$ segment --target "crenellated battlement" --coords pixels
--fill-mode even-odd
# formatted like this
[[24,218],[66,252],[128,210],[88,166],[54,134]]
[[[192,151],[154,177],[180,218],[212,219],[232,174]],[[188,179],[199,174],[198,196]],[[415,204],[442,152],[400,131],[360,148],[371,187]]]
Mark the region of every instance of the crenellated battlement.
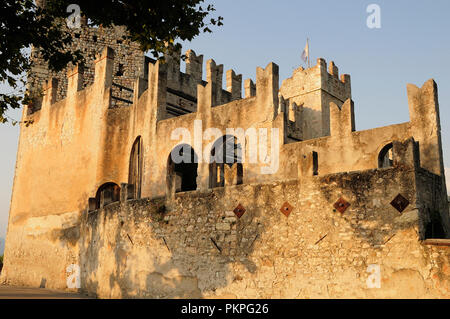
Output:
[[[170,54],[166,53],[163,60],[146,59],[145,74],[137,77],[128,88],[116,82],[117,77],[116,70],[117,58],[114,50],[110,47],[106,47],[95,55],[93,62],[94,70],[91,94],[108,94],[105,98],[110,101],[106,108],[127,107],[137,107],[140,97],[148,91],[156,92],[155,105],[157,119],[162,120],[199,111],[199,100],[206,101],[205,107],[215,107],[242,99],[242,76],[231,69],[226,71],[224,88],[224,66],[209,58],[205,63],[205,75],[206,81],[202,79],[204,55],[198,55],[192,50],[186,51],[186,68],[184,73],[181,69],[181,49]],[[265,69],[258,67],[256,71],[256,84],[250,78],[244,81],[244,98],[255,97],[259,108],[271,118],[275,118],[279,112],[285,112],[287,117],[286,128],[290,142],[330,135],[330,114],[329,103],[335,103],[339,108],[343,104],[342,99],[350,95],[350,76],[345,74],[339,77],[339,69],[332,60],[328,67],[324,59],[317,59],[317,66],[307,69],[299,68],[294,71],[292,77],[285,80],[279,89],[278,65],[272,63],[268,64]],[[61,83],[66,85],[67,98],[72,99],[83,92],[85,88],[85,68],[81,66],[69,67],[63,82],[55,78],[48,80],[44,86],[44,97],[43,104],[50,105],[57,102],[57,93],[61,88]],[[125,102],[118,105],[114,102]]]
[[226,72],[226,90],[231,93],[231,101],[239,99],[243,98],[242,97],[242,74],[240,74],[236,75],[235,71],[231,69]]
[[68,86],[67,89],[67,95],[68,97],[72,96],[75,92],[81,91],[83,87],[84,77],[84,68],[81,64],[76,66],[71,68],[70,67],[67,73]]
[[300,67],[294,70],[291,77],[283,81],[280,90],[280,95],[286,100],[299,106],[302,110],[302,124],[301,122],[302,139],[309,139],[330,135],[330,103],[334,103],[340,107],[347,99],[351,98],[351,83],[349,74],[344,74],[339,77],[339,69],[332,60],[327,68],[326,60],[318,57],[316,66],[306,69]]
[[[203,55],[197,55],[192,49],[186,52],[186,67],[185,72],[181,71],[180,64],[181,56],[180,51],[165,55],[163,60],[157,60],[147,59],[146,73],[135,78],[132,84],[126,87],[116,82],[117,76],[116,71],[117,57],[115,51],[110,47],[105,47],[102,51],[98,52],[92,60],[93,70],[92,74],[93,80],[89,86],[85,86],[86,70],[83,65],[68,66],[64,77],[53,77],[45,81],[43,88],[44,96],[41,107],[37,109],[29,108],[28,115],[37,112],[46,107],[56,103],[66,103],[67,99],[86,99],[86,94],[98,94],[92,98],[102,98],[102,94],[108,94],[103,98],[109,101],[106,109],[137,106],[140,98],[146,92],[156,90],[158,98],[156,103],[158,121],[169,118],[197,112],[198,108],[199,92],[198,85],[205,87],[209,84],[211,97],[210,108],[242,99],[242,76],[231,69],[226,71],[225,82],[225,89],[223,88],[224,68],[223,64],[217,64],[214,59],[210,59],[205,62],[205,73],[206,81],[202,80],[203,70]],[[275,117],[278,102],[275,98],[278,93],[278,66],[272,63],[264,69],[258,67],[256,84],[248,78],[245,82],[245,98],[258,96],[260,102],[270,108]],[[66,92],[66,96],[58,100],[56,93],[62,89]],[[125,102],[117,106],[116,101]],[[128,98],[123,94],[129,94]]]
[[203,55],[201,55],[197,56],[194,50],[189,50],[185,53],[186,59],[186,74],[190,75],[192,78],[198,82],[202,82],[203,70]]
[[346,74],[342,74],[339,78],[339,70],[334,61],[330,61],[327,72],[323,71],[327,69],[326,61],[324,59],[320,59],[318,62],[323,70],[321,73],[322,77],[322,86],[325,91],[329,94],[333,96],[342,102],[351,97],[351,86],[350,75]]
[[[351,98],[350,76],[340,74],[337,66],[322,59],[313,68],[299,68],[280,86],[278,66],[272,62],[256,69],[256,78],[244,80],[244,99],[242,95],[242,75],[219,64],[190,50],[186,52],[186,69],[181,71],[181,50],[158,60],[143,58],[140,71],[124,80],[127,71],[134,71],[115,48],[104,45],[97,55],[87,59],[88,66],[69,66],[65,72],[55,76],[50,73],[43,83],[42,107],[31,114],[25,109],[21,128],[9,221],[5,269],[2,273],[7,282],[37,286],[46,278],[51,288],[65,288],[68,282],[61,276],[69,265],[82,265],[84,289],[97,295],[109,297],[136,289],[128,296],[161,297],[160,293],[151,294],[161,281],[158,273],[170,279],[167,271],[186,264],[181,274],[190,274],[177,290],[192,286],[195,292],[207,281],[211,292],[239,293],[238,298],[255,297],[241,291],[242,281],[248,286],[257,278],[267,277],[267,271],[257,273],[261,265],[267,265],[267,251],[281,252],[280,262],[289,254],[282,269],[292,269],[292,253],[299,258],[295,264],[307,265],[318,256],[314,245],[332,245],[331,249],[343,251],[350,246],[349,256],[354,256],[354,247],[374,248],[374,257],[388,243],[386,257],[393,246],[428,238],[450,238],[450,221],[443,166],[436,82],[430,80],[421,87],[407,86],[411,122],[355,132],[354,104]],[[251,257],[257,269],[248,276],[242,265],[234,265],[242,279],[229,285],[216,281],[224,258],[242,261]],[[339,266],[363,275],[367,273],[364,259],[350,264],[344,260]],[[417,259],[424,270],[418,281],[422,286],[431,269],[422,262],[434,254],[427,253]],[[127,263],[126,273],[140,273],[142,279],[119,278],[126,258],[133,258],[140,257]],[[293,228],[287,231],[293,239],[282,243],[273,239],[290,224]],[[267,288],[258,284],[262,297],[274,294],[271,279]],[[354,283],[356,276],[342,276],[345,287]],[[290,277],[282,287],[302,281]],[[365,283],[365,278],[352,289],[357,292]],[[250,256],[247,247],[257,249],[256,255]],[[161,291],[167,291],[168,280],[164,280]],[[349,227],[348,221],[357,221],[357,227]],[[431,263],[438,266],[443,255]],[[142,289],[142,280],[152,287]],[[295,243],[287,251],[285,242]],[[214,256],[220,256],[219,264],[213,261]],[[324,288],[329,278],[328,272],[324,278]],[[112,255],[110,247],[120,249]],[[190,287],[185,296],[193,296]],[[210,272],[204,270],[205,260]],[[395,251],[404,252],[402,245]],[[404,269],[408,262],[397,267]]]
[[214,94],[213,106],[221,105],[242,98],[242,75],[237,75],[233,69],[226,72],[226,85],[224,90],[223,84],[224,68],[223,64],[218,64],[212,59],[207,60],[205,64],[205,73],[206,81],[203,80],[203,65],[204,55],[197,55],[194,50],[189,50],[185,53],[186,61],[185,73],[180,69],[181,53],[181,49],[171,54],[166,53],[164,56],[164,62],[160,62],[167,65],[167,75],[163,75],[167,77],[167,108],[166,117],[171,117],[196,112],[197,106],[197,84],[205,85],[207,83],[212,83]]
[[[64,30],[71,34],[74,40],[70,47],[71,50],[80,50],[85,60],[83,81],[81,85],[84,88],[90,86],[94,82],[95,66],[95,56],[106,46],[112,47],[116,55],[113,71],[114,83],[127,88],[132,88],[134,82],[137,77],[144,77],[147,72],[146,62],[150,59],[145,57],[138,44],[127,39],[125,27],[116,26],[107,28],[100,26],[96,28],[89,27],[83,22],[80,28],[72,29],[67,28]],[[41,107],[41,90],[46,80],[52,77],[58,78],[60,84],[56,98],[57,101],[63,100],[67,95],[67,70],[73,66],[69,65],[67,69],[59,72],[54,72],[49,69],[44,59],[42,54],[39,50],[33,49],[31,53],[32,66],[28,76],[27,89],[35,97],[34,106],[32,112],[39,110]],[[113,95],[128,101],[133,100],[130,96],[117,87],[113,89]],[[113,100],[113,107],[125,106],[131,103],[119,100]]]
[[[92,84],[86,87],[84,86],[85,72],[84,66],[80,65],[69,67],[67,69],[66,75],[61,82],[61,78],[52,77],[44,82],[42,86],[42,98],[39,109],[34,109],[31,105],[27,106],[27,111],[24,113],[28,116],[34,113],[38,113],[45,109],[51,111],[50,106],[56,103],[70,103],[75,102],[81,93],[86,99],[87,89],[98,98],[102,98],[105,92],[111,97],[113,93],[112,89],[113,85],[114,58],[115,54],[113,48],[107,47],[95,56],[94,65],[94,79]],[[66,92],[66,96],[60,100],[57,99],[58,93],[62,89]],[[107,107],[109,108],[112,106],[111,100]],[[66,85],[63,89],[61,83]],[[95,88],[92,92],[91,87]]]
[[244,82],[245,98],[247,98],[252,97],[256,95],[256,87],[253,81],[254,80],[248,79],[247,78]]
[[[80,35],[75,42],[85,53],[85,63],[54,74],[36,64],[31,71],[37,76],[29,81],[31,88],[42,88],[41,105],[24,107],[10,209],[5,264],[0,281],[9,284],[64,289],[68,283],[64,274],[75,265],[79,265],[81,290],[97,297],[193,298],[338,297],[369,297],[412,296],[410,285],[404,285],[406,276],[418,285],[413,297],[448,297],[449,280],[440,275],[450,268],[445,250],[423,246],[419,241],[438,238],[448,244],[450,236],[450,217],[443,163],[437,84],[431,79],[421,87],[407,85],[410,122],[356,132],[350,75],[340,75],[336,64],[319,58],[312,68],[298,68],[280,86],[278,65],[272,62],[256,69],[256,78],[243,81],[242,75],[191,50],[186,51],[186,69],[181,71],[181,49],[156,60],[146,57],[116,29],[88,28],[84,23],[82,28],[68,31]],[[382,269],[382,289],[366,289],[369,264],[390,265]],[[405,254],[405,247],[413,254]]]
[[322,58],[318,58],[316,66],[306,69],[300,67],[294,70],[292,77],[284,80],[281,87],[283,96],[287,99],[303,94],[306,94],[315,90],[321,89],[332,95],[334,95],[343,102],[348,98],[351,97],[351,88],[350,75],[346,74],[339,75],[339,69],[332,60],[327,68],[327,62]]

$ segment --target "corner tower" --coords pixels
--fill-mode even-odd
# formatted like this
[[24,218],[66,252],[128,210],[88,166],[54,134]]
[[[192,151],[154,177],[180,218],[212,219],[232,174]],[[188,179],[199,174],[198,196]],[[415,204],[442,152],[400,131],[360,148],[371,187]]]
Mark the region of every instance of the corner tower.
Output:
[[[127,39],[126,29],[124,27],[116,26],[106,28],[101,26],[95,27],[88,27],[86,18],[82,16],[80,28],[70,28],[63,24],[63,31],[70,33],[72,37],[72,43],[69,48],[71,50],[80,50],[85,60],[84,68],[83,81],[80,85],[82,89],[90,85],[94,82],[95,56],[101,52],[105,46],[112,48],[115,53],[116,59],[114,59],[112,96],[116,97],[112,102],[112,107],[132,105],[133,95],[132,91],[135,80],[139,77],[143,78],[147,77],[148,63],[151,59],[145,56],[138,44]],[[47,62],[43,58],[40,50],[32,47],[31,56],[32,66],[28,74],[27,89],[30,92],[39,92],[45,85],[46,80],[50,78],[55,78],[58,82],[58,89],[56,93],[56,101],[64,99],[67,94],[67,71],[74,66],[69,65],[66,69],[56,72],[49,70]],[[42,98],[36,97],[33,101],[33,107],[29,112],[35,112],[41,108]],[[45,7],[47,1],[43,0],[36,0],[36,6]]]
[[[292,77],[283,81],[280,90],[280,96],[289,106],[296,105],[296,108],[300,110],[301,114],[300,118],[296,117],[295,121],[302,123],[297,123],[301,128],[301,140],[311,139],[330,135],[330,103],[334,103],[338,106],[341,107],[347,99],[351,99],[351,88],[350,75],[344,74],[339,77],[338,67],[331,61],[327,71],[327,64],[324,59],[318,58],[316,66],[307,69],[299,68],[294,71]],[[294,109],[290,106],[289,109]]]

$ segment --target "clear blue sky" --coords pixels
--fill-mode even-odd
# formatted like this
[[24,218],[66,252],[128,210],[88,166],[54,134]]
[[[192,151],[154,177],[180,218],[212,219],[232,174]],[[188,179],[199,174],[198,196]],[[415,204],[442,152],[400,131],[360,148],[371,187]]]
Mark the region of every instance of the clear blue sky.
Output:
[[[290,77],[292,70],[302,64],[300,57],[306,41],[309,36],[312,60],[322,57],[328,62],[333,59],[342,73],[349,73],[352,78],[352,92],[355,103],[356,127],[360,130],[409,121],[406,87],[407,82],[420,86],[431,77],[438,83],[445,164],[450,168],[450,70],[449,66],[450,48],[450,0],[418,1],[343,1],[257,0],[231,1],[214,1],[218,14],[224,17],[224,27],[214,29],[214,33],[200,36],[190,43],[183,43],[184,50],[193,49],[199,54],[204,54],[204,60],[212,58],[219,64],[224,64],[224,70],[233,69],[245,78],[255,78],[256,66],[265,67],[271,60],[280,66],[280,80]],[[0,125],[1,146],[0,171],[0,237],[4,237],[14,171],[18,134],[18,128]],[[369,29],[366,25],[366,8],[371,2],[381,6],[381,29]],[[20,117],[19,112],[9,112],[12,117]],[[0,90],[6,89],[3,85]]]

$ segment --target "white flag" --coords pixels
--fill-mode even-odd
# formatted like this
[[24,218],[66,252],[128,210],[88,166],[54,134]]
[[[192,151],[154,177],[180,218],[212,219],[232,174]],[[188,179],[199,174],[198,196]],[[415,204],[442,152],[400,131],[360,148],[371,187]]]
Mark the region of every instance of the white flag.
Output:
[[309,49],[308,40],[304,49],[301,57],[304,62],[306,63],[308,58],[309,58]]

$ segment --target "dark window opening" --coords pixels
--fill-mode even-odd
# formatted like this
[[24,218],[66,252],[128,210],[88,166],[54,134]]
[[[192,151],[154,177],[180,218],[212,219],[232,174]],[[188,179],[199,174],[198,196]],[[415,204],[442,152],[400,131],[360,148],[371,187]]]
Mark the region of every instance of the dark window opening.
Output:
[[183,92],[169,88],[167,88],[167,94],[168,100],[166,105],[166,109],[167,113],[170,117],[175,117],[184,115],[195,111],[197,103],[197,98]]
[[425,239],[441,239],[446,238],[445,232],[442,225],[441,218],[438,212],[433,212],[430,216],[430,221],[426,224],[425,231]]
[[313,151],[312,156],[313,154],[313,175],[316,176],[318,175],[318,153]]
[[111,203],[120,201],[120,188],[117,184],[109,182],[110,183],[106,183],[99,187],[96,194],[96,209],[99,209],[101,205],[101,200],[103,196],[103,205],[107,205]]
[[93,41],[96,42],[97,42],[97,36],[93,36]]
[[378,158],[378,168],[383,168],[392,167],[393,165],[393,145],[394,144],[390,143],[383,147],[383,148],[380,152]]
[[243,183],[242,149],[241,144],[237,142],[237,138],[232,135],[225,135],[215,141],[211,150],[211,155],[209,167],[210,184],[210,188],[221,187],[225,186],[225,178],[224,174],[225,170],[225,165],[231,167],[237,162],[237,183],[238,185]]
[[132,148],[130,156],[129,171],[129,176],[128,183],[134,185],[134,198],[137,199],[141,198],[142,173],[142,161],[143,155],[142,144],[142,140],[139,136],[135,141]]
[[124,66],[123,64],[119,64],[118,67],[118,71],[116,72],[116,76],[123,76],[124,72]]
[[170,192],[178,192],[193,191],[197,189],[197,180],[198,158],[195,152],[191,146],[186,144],[181,144],[174,148],[168,158],[167,185]]

